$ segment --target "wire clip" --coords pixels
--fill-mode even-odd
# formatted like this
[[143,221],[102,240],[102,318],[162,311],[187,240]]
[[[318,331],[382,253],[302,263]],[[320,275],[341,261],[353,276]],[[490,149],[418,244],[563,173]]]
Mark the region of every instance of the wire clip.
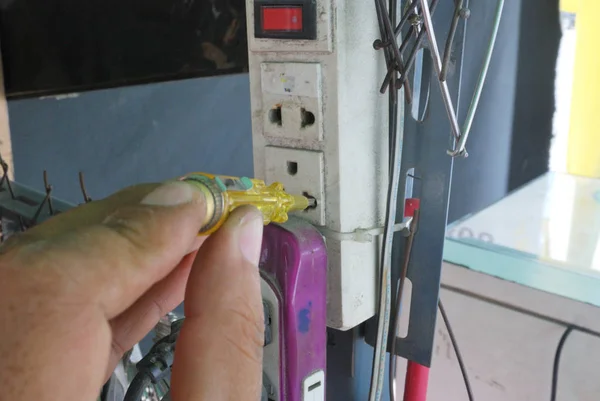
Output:
[[[377,227],[369,229],[357,229],[351,232],[339,232],[320,226],[316,227],[326,239],[341,241],[368,242],[372,242],[376,236],[380,236],[384,234],[384,227]],[[402,223],[395,224],[393,231],[398,232],[405,236],[409,236],[410,226],[412,221],[412,217],[404,219]]]

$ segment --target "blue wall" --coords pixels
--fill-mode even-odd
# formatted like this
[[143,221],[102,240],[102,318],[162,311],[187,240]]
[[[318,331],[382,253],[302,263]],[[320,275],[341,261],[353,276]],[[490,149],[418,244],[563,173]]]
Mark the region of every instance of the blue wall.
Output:
[[79,170],[84,172],[89,193],[92,198],[101,198],[121,188],[135,183],[162,180],[193,171],[206,171],[237,175],[253,175],[248,75],[230,75],[226,77],[214,77],[82,93],[75,97],[58,99],[53,98],[12,101],[9,105],[16,181],[42,190],[42,170],[47,169],[57,197],[74,202],[82,201],[77,176]]
[[[46,169],[56,197],[76,203],[83,202],[77,175],[80,170],[84,172],[87,189],[92,198],[101,198],[123,187],[141,182],[158,181],[195,171],[204,171],[235,175],[253,175],[249,86],[248,75],[231,75],[226,77],[215,77],[82,93],[75,97],[18,100],[10,102],[9,107],[16,181],[43,190],[42,170]],[[151,346],[151,335],[141,342],[144,351]]]

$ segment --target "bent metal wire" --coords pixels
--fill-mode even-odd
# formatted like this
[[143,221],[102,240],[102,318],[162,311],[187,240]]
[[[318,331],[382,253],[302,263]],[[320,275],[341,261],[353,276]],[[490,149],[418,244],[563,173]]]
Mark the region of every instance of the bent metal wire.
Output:
[[[9,167],[7,163],[0,156],[0,164],[2,171],[2,176],[0,180],[0,241],[3,242],[13,234],[24,231],[78,205],[73,204],[57,199],[52,196],[53,188],[49,181],[48,173],[44,170],[43,175],[44,192],[41,192],[31,188],[10,180],[8,175]],[[91,201],[85,188],[83,173],[80,173],[79,177],[82,194],[84,199],[84,203]]]
[[[8,175],[10,166],[0,157],[0,166],[2,170],[2,176],[0,180],[0,242],[3,242],[13,235],[24,231],[78,205],[57,199],[52,196],[53,187],[50,183],[47,171],[43,172],[44,191],[39,191],[10,180]],[[154,386],[149,386],[146,390],[147,400],[158,400],[160,396],[166,392],[162,381]],[[79,182],[84,204],[92,201],[87,192],[83,173],[79,172]],[[131,363],[130,359],[131,351],[128,351],[120,361],[128,376]],[[118,386],[118,380],[109,380],[110,386]],[[174,322],[173,316],[169,315],[171,327]],[[155,338],[156,342],[165,336]],[[127,377],[128,383],[131,378]],[[113,378],[118,377],[113,374]]]
[[[389,88],[390,106],[390,159],[395,161],[396,155],[397,113],[398,115],[397,90],[404,88],[405,100],[410,104],[413,98],[409,85],[408,74],[415,64],[417,52],[427,45],[432,60],[435,73],[441,93],[442,102],[448,118],[453,138],[453,149],[446,151],[452,157],[467,157],[466,144],[489,67],[503,9],[504,0],[498,0],[489,42],[482,66],[464,124],[461,129],[447,79],[453,44],[460,20],[469,18],[468,0],[455,0],[452,19],[442,56],[439,51],[432,16],[440,0],[406,0],[400,20],[396,23],[398,12],[398,0],[390,0],[387,8],[383,0],[374,0],[379,26],[380,38],[374,41],[373,46],[375,50],[383,50],[388,71],[379,90],[383,95]],[[392,344],[396,344],[396,332],[401,310],[400,305],[396,305],[394,317],[390,320],[392,283],[389,257],[382,261],[380,275],[380,294],[378,306],[377,323],[369,400],[378,401],[382,398],[385,357],[388,346],[388,331],[391,326]],[[390,198],[387,205],[389,218],[390,199],[397,199],[398,182],[394,182],[401,164],[397,166],[390,165]],[[395,400],[395,365],[396,361],[395,348],[393,345],[389,365],[390,399]],[[407,257],[396,295],[397,301],[401,302],[402,286],[408,272],[409,259]],[[407,49],[409,42],[414,42],[407,59],[403,54]],[[447,194],[443,203],[447,211],[448,199]],[[411,25],[403,32],[403,28],[408,21]],[[396,37],[403,33],[400,45]],[[440,268],[433,267],[438,278]],[[391,221],[386,221],[386,228],[395,222]],[[429,212],[425,206],[424,213]],[[384,252],[386,243],[384,235]],[[448,216],[444,213],[444,221]],[[405,248],[404,253],[410,254]],[[450,173],[452,169],[451,163],[449,169]],[[435,286],[439,287],[439,280]]]
[[[444,48],[444,54],[440,54],[437,43],[437,36],[433,26],[432,17],[439,2],[438,0],[412,0],[407,3],[401,18],[395,27],[389,13],[384,11],[385,6],[382,0],[375,0],[380,26],[381,39],[376,39],[372,46],[377,50],[383,49],[387,66],[387,73],[379,91],[384,94],[391,83],[393,73],[400,73],[400,78],[395,81],[395,90],[405,87],[406,100],[408,104],[413,100],[409,86],[408,74],[414,65],[416,53],[424,46],[424,39],[427,38],[443,100],[450,123],[455,142],[454,149],[446,151],[450,156],[454,157],[458,156],[467,157],[466,144],[488,71],[501,19],[504,4],[504,0],[498,0],[491,29],[490,37],[476,86],[464,123],[460,126],[450,92],[446,81],[454,39],[459,21],[468,19],[471,13],[468,7],[468,0],[455,0],[455,8]],[[397,38],[407,22],[411,23],[398,47]],[[417,36],[406,60],[403,54],[413,36]]]

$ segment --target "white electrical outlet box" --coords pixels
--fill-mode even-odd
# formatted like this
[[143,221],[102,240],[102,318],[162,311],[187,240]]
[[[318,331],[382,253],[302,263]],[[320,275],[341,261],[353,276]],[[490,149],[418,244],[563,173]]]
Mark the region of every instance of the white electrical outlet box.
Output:
[[[314,21],[315,39],[295,39],[288,32],[279,36],[271,32],[268,38],[254,36],[262,27],[254,25],[266,0],[246,0],[249,47],[249,64],[252,116],[254,170],[257,178],[282,182],[288,191],[307,192],[317,199],[317,208],[299,215],[319,227],[326,238],[328,250],[328,326],[343,330],[355,327],[375,314],[380,244],[380,237],[375,236],[369,240],[353,234],[357,231],[379,228],[384,224],[388,178],[387,96],[379,93],[379,88],[386,73],[386,67],[382,52],[373,49],[373,41],[380,36],[375,8],[371,2],[318,0],[299,0],[300,7],[305,7],[302,22]],[[297,163],[294,175],[288,171],[288,161]],[[281,6],[275,0],[267,6]],[[298,20],[288,21],[297,27]]]

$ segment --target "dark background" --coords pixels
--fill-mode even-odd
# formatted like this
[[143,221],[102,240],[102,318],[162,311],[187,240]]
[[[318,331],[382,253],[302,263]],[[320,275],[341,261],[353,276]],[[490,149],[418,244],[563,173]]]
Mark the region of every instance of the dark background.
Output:
[[1,0],[0,5],[0,31],[6,90],[9,98],[43,92],[54,93],[120,85],[245,71],[247,66],[246,26],[244,0]]

